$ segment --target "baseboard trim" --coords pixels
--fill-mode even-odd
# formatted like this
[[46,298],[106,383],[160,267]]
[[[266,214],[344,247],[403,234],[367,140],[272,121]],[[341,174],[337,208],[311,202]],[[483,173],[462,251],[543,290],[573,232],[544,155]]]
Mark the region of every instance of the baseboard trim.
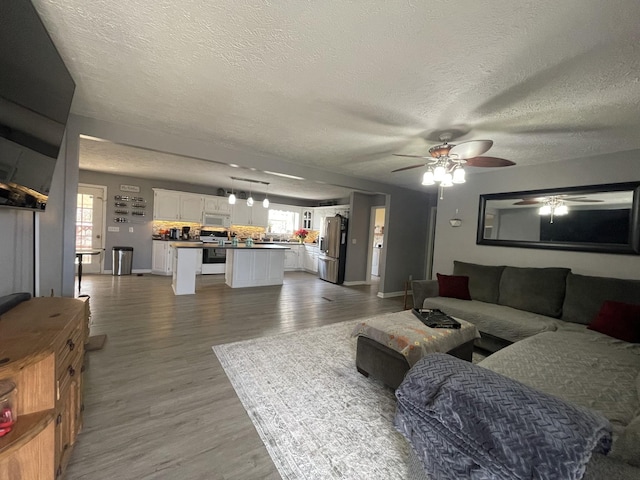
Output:
[[377,295],[380,298],[389,298],[393,297],[404,296],[404,291],[398,291],[394,292],[378,292]]
[[343,285],[348,286],[369,285],[368,284],[366,281],[345,281],[344,283],[343,281]]

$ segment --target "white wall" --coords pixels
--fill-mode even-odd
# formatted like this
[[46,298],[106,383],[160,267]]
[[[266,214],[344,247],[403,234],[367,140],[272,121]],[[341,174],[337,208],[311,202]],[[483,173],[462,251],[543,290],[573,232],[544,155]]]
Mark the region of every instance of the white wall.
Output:
[[[453,260],[457,260],[490,265],[507,265],[531,267],[563,266],[571,268],[573,272],[581,274],[636,279],[640,279],[640,255],[626,255],[516,248],[476,245],[476,233],[479,203],[479,196],[483,194],[624,182],[640,181],[640,150],[598,157],[532,166],[498,169],[468,176],[467,183],[447,189],[443,200],[439,200],[434,257],[434,272],[451,273],[453,268]],[[456,208],[463,223],[461,227],[452,228],[447,221],[455,215]]]
[[11,209],[0,209],[0,296],[18,292],[29,292],[33,294],[33,230],[32,226],[34,213],[30,211]]

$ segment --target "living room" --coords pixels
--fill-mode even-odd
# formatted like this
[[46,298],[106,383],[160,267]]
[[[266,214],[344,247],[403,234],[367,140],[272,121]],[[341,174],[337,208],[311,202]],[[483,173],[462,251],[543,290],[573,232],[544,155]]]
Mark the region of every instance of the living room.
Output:
[[[480,195],[640,181],[637,109],[640,95],[634,76],[639,56],[633,38],[638,5],[627,1],[617,9],[573,2],[561,7],[527,5],[520,14],[508,1],[485,12],[472,1],[438,10],[438,15],[471,27],[475,18],[482,18],[487,62],[493,61],[484,73],[468,35],[459,44],[432,46],[433,10],[395,5],[374,16],[354,6],[336,6],[322,18],[337,21],[344,30],[366,17],[368,26],[354,38],[346,34],[340,42],[359,46],[326,45],[319,30],[311,39],[331,51],[345,51],[344,64],[389,50],[383,63],[396,73],[361,97],[356,95],[380,67],[347,77],[361,81],[345,86],[349,100],[317,92],[336,92],[341,84],[319,74],[330,69],[332,62],[307,72],[324,79],[306,92],[316,92],[310,101],[301,87],[290,98],[274,91],[275,79],[257,94],[222,83],[207,110],[228,113],[229,131],[205,114],[206,128],[193,119],[205,94],[180,111],[179,100],[163,102],[158,98],[180,98],[187,89],[175,85],[166,74],[170,89],[147,96],[135,68],[121,79],[106,76],[106,70],[122,70],[114,54],[102,54],[82,22],[103,22],[80,13],[84,7],[75,2],[34,2],[72,71],[91,73],[77,76],[77,106],[72,108],[45,213],[39,213],[37,231],[30,211],[0,209],[1,295],[27,290],[38,296],[75,296],[76,284],[74,241],[80,134],[130,146],[208,160],[238,163],[247,169],[271,170],[389,196],[385,261],[378,298],[365,286],[342,290],[306,284],[294,274],[286,290],[257,298],[242,293],[226,294],[213,278],[205,284],[220,300],[138,301],[134,296],[162,295],[159,279],[141,278],[138,291],[129,278],[87,278],[94,319],[93,332],[109,334],[105,350],[91,353],[89,403],[85,415],[85,441],[80,434],[80,456],[71,461],[72,478],[102,478],[87,465],[95,460],[107,477],[127,473],[117,465],[122,443],[85,444],[87,437],[98,442],[110,408],[145,412],[157,422],[179,401],[160,370],[166,368],[186,374],[182,387],[194,394],[195,415],[182,412],[192,428],[197,428],[215,396],[217,421],[203,420],[212,443],[203,434],[194,446],[175,438],[190,436],[187,428],[178,432],[144,450],[145,432],[158,436],[159,428],[135,417],[125,446],[136,452],[129,478],[163,478],[163,471],[192,478],[278,478],[279,474],[224,371],[208,346],[280,334],[402,309],[400,296],[408,279],[425,279],[453,272],[453,261],[524,267],[567,267],[577,274],[639,280],[640,255],[482,245],[477,242]],[[428,148],[439,143],[438,134],[458,128],[461,134],[452,143],[489,138],[495,142],[489,154],[515,161],[515,167],[468,170],[466,182],[446,189],[436,205],[437,188],[420,186],[419,170],[389,173],[421,160],[397,157],[392,154],[427,155]],[[370,48],[358,43],[373,31],[397,33],[403,42],[373,43]],[[124,39],[136,29],[124,19],[129,8],[122,3],[118,22],[104,21],[104,25],[126,25],[119,34]],[[504,13],[504,26],[497,40],[491,40],[488,25]],[[297,69],[295,60],[285,68],[275,60],[287,57],[281,50],[269,68],[290,74]],[[197,457],[194,469],[180,465],[181,459],[169,454],[173,444],[185,459]],[[451,76],[468,64],[471,71],[450,91]],[[143,363],[140,372],[116,375],[111,370],[119,358],[122,371]],[[415,35],[416,41],[403,61],[396,49]],[[110,98],[111,89],[100,89],[102,73],[123,96]],[[240,27],[247,12],[235,12],[235,25],[250,37],[253,29]],[[225,99],[244,95],[249,98],[235,111]],[[139,10],[154,13],[158,26],[172,24],[148,5]],[[138,387],[149,392],[147,408],[135,400]],[[281,109],[285,113],[277,128],[270,128],[270,116]],[[245,109],[255,100],[259,121],[252,122]],[[396,85],[396,105],[379,100]],[[301,20],[305,15],[284,10],[276,14]],[[242,64],[245,59],[222,60],[217,67]],[[124,108],[132,102],[145,114],[140,117]],[[170,127],[171,112],[184,122],[176,129]],[[64,15],[70,15],[80,28],[65,27]],[[268,50],[275,36],[265,33],[262,46]],[[110,18],[103,6],[94,11],[96,18]],[[301,122],[310,137],[288,126]],[[192,384],[214,380],[200,393]],[[77,47],[83,38],[90,40],[86,53]],[[293,137],[301,139],[295,151],[288,149]],[[109,453],[98,460],[93,456],[100,447]],[[244,129],[233,122],[242,110]],[[274,146],[267,140],[270,136],[286,139]],[[437,205],[433,235],[428,224]],[[179,345],[191,342],[197,346],[197,353]],[[136,94],[125,94],[127,82],[136,88]],[[121,422],[108,433],[116,440]],[[243,134],[247,140],[244,149],[237,147]],[[616,72],[619,76],[603,78],[603,72]],[[506,46],[515,39],[522,41],[509,50]],[[411,68],[421,56],[423,68]],[[152,395],[168,395],[155,402]],[[224,446],[226,432],[232,445]],[[305,84],[298,76],[291,83]],[[170,358],[162,368],[160,358]],[[100,57],[110,60],[97,66]],[[285,84],[285,73],[276,77]],[[308,125],[308,116],[319,123]],[[222,418],[231,411],[232,421]],[[113,385],[114,395],[104,385]]]

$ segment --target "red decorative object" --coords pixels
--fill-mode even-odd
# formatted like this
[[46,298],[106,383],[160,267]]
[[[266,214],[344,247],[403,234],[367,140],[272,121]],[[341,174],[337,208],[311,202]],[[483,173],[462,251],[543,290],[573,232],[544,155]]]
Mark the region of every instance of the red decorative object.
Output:
[[589,324],[587,328],[621,340],[633,343],[640,343],[640,305],[630,304],[612,301],[605,301],[595,319]]
[[443,297],[457,298],[464,300],[471,300],[468,286],[469,280],[469,276],[464,276],[444,275],[437,272],[437,276],[439,287],[439,295]]

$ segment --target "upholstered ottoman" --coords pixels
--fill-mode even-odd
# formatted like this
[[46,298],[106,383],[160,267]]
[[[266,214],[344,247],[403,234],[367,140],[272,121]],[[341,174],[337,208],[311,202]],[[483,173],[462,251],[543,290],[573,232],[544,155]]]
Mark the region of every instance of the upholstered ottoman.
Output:
[[372,375],[394,390],[399,386],[408,370],[427,353],[446,353],[471,362],[474,340],[481,337],[475,325],[460,319],[456,319],[461,323],[461,329],[431,328],[423,324],[410,310],[400,312],[382,315],[366,319],[358,323],[351,334],[357,338],[356,369],[365,376]]

